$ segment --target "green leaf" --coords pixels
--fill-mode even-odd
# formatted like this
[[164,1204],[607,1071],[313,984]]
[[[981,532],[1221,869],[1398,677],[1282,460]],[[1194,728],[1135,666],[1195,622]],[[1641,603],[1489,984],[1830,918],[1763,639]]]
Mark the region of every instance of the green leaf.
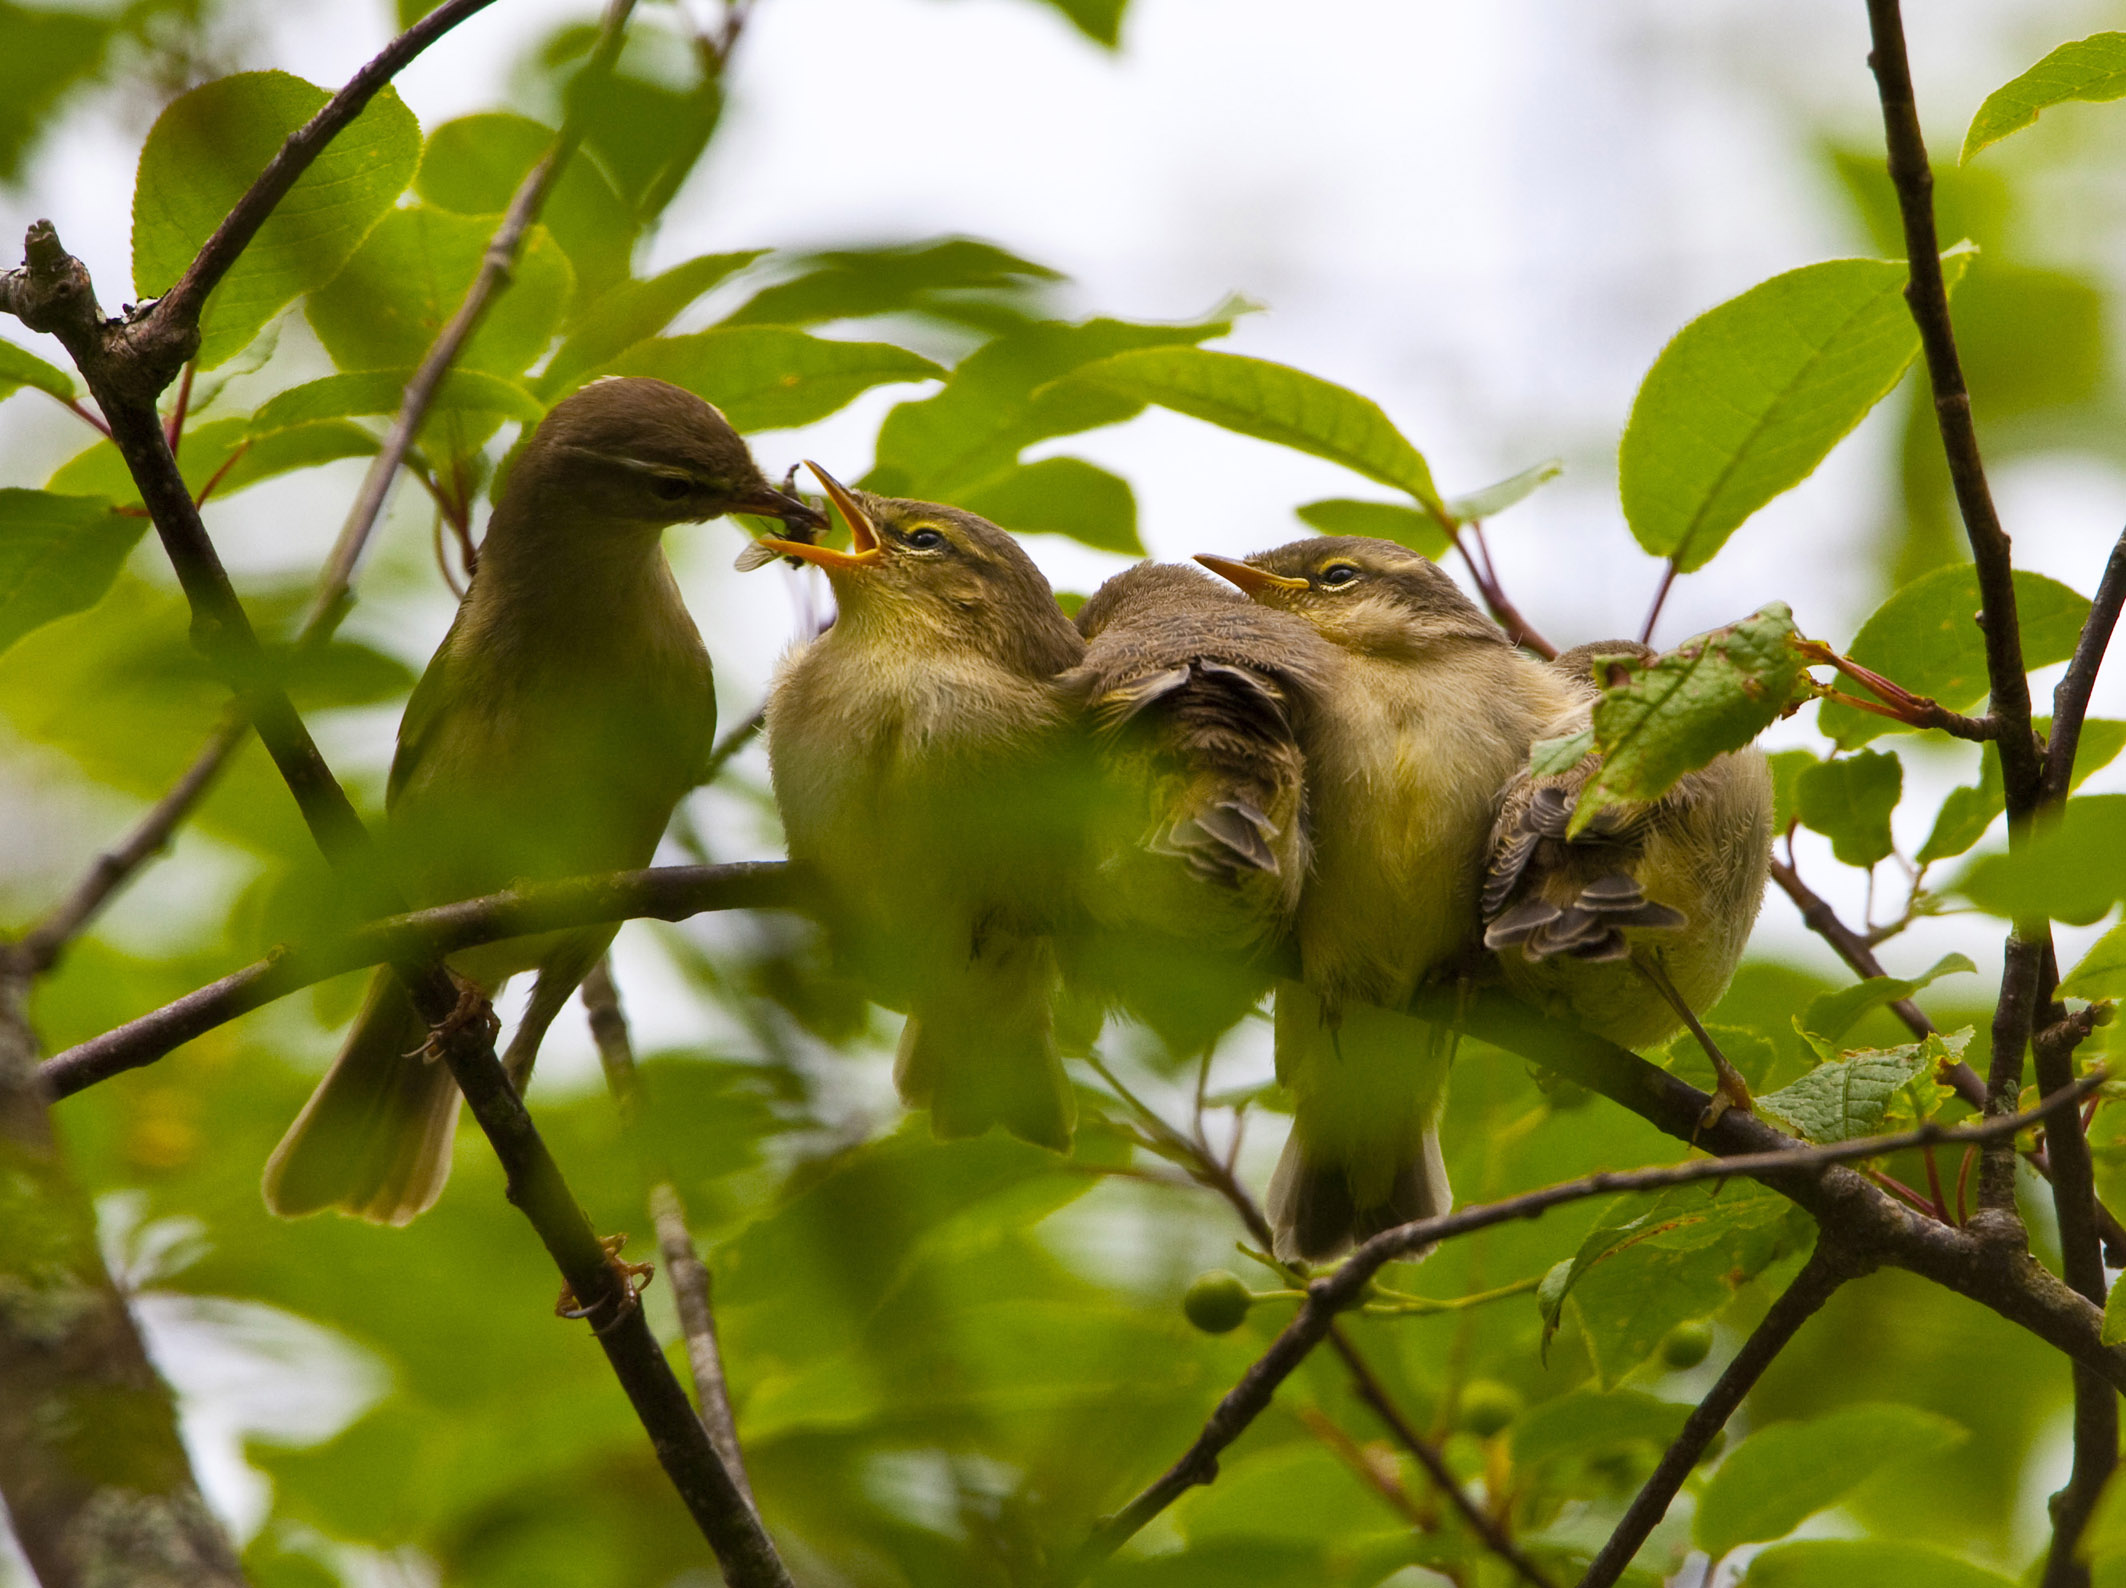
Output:
[[2100,1333],[2101,1343],[2108,1346],[2126,1343],[2126,1285],[2114,1284],[2106,1301]]
[[[1988,692],[1983,636],[1975,619],[1982,605],[1975,568],[1963,564],[1935,569],[1900,587],[1862,626],[1846,655],[1918,695],[1931,697],[1949,710],[1966,711]],[[2018,571],[2013,578],[2025,666],[2032,670],[2068,659],[2073,654],[2090,602],[2066,586],[2039,574]],[[1913,730],[1891,720],[1828,700],[1820,707],[1819,729],[1843,748],[1854,748],[1882,734]]]
[[569,74],[561,92],[565,109],[582,126],[585,148],[594,154],[642,223],[654,220],[671,202],[702,155],[719,122],[724,102],[714,56],[685,28],[634,27],[629,30],[615,71],[594,75],[574,66],[590,54],[599,30],[592,24],[565,25],[546,45],[544,64]]
[[[1965,853],[1979,841],[2005,810],[2005,795],[1997,745],[1990,742],[1983,746],[1979,784],[1952,789],[1945,798],[1929,837],[1916,857],[1922,864]],[[2107,719],[2086,719],[2078,741],[2069,790],[2077,789],[2094,773],[2112,762],[2126,745],[2126,722]],[[2049,733],[2050,719],[2033,719],[2039,733]]]
[[1138,532],[1135,496],[1126,481],[1090,463],[1072,457],[1052,457],[1010,470],[963,492],[956,504],[1017,533],[1058,532],[1096,549],[1142,558],[1146,553]]
[[[328,376],[285,390],[260,407],[251,424],[260,433],[325,419],[357,415],[397,414],[414,371],[381,369]],[[475,412],[496,414],[534,424],[545,414],[538,400],[515,382],[476,370],[454,368],[447,373],[430,408],[430,413]]]
[[1595,1456],[1622,1446],[1641,1445],[1663,1450],[1674,1441],[1691,1407],[1630,1389],[1602,1393],[1582,1388],[1540,1403],[1523,1413],[1511,1426],[1512,1451],[1516,1467],[1531,1467],[1544,1462]]
[[[1728,1186],[1715,1197],[1694,1186],[1660,1195],[1648,1209],[1642,1198],[1622,1199],[1607,1210],[1561,1275],[1554,1269],[1539,1292],[1539,1306],[1553,1328],[1568,1299],[1595,1365],[1598,1384],[1608,1390],[1654,1355],[1667,1333],[1679,1322],[1711,1316],[1732,1300],[1736,1288],[1781,1255],[1805,1243],[1808,1225],[1785,1199],[1756,1187]],[[1627,1220],[1622,1216],[1635,1207],[1644,1210]]]
[[[1689,572],[1709,562],[1736,528],[1773,498],[1805,479],[1831,450],[1897,383],[1918,350],[1918,335],[1902,297],[1908,269],[1904,263],[1857,259],[1822,262],[1774,277],[1689,323],[1664,349],[1638,391],[1619,451],[1619,484],[1625,515],[1641,547]],[[1963,268],[1961,254],[1944,260],[1952,284]]]
[[1921,1544],[1883,1540],[1810,1539],[1768,1548],[1751,1559],[1747,1588],[2016,1588],[2015,1580],[1938,1550]]
[[23,385],[49,393],[63,401],[74,401],[79,391],[72,376],[11,341],[0,339],[0,398]]
[[1894,753],[1869,751],[1816,764],[1800,772],[1795,785],[1796,812],[1803,826],[1832,839],[1834,856],[1842,863],[1866,868],[1885,860],[1895,849],[1890,820],[1902,794],[1902,764]]
[[1800,1020],[1800,1029],[1825,1043],[1836,1044],[1868,1011],[1912,996],[1946,974],[1975,973],[1976,967],[1968,957],[1958,952],[1944,956],[1917,978],[1872,977],[1812,999]]
[[1076,29],[1086,37],[1111,50],[1118,49],[1120,24],[1129,0],[1039,0],[1067,18]]
[[[441,328],[455,313],[478,272],[500,217],[461,215],[424,205],[392,211],[374,230],[343,271],[309,299],[307,317],[338,368],[349,372],[417,367]],[[564,253],[543,226],[528,230],[516,266],[494,297],[453,367],[515,377],[545,353],[573,292],[573,274]]]
[[716,405],[740,432],[799,427],[824,418],[874,386],[942,378],[944,371],[926,358],[892,344],[833,340],[778,326],[750,326],[639,342],[602,369],[600,373],[657,377],[689,389]]
[[1375,481],[1405,491],[1443,522],[1446,515],[1425,460],[1375,403],[1347,389],[1285,365],[1241,355],[1190,348],[1155,348],[1115,356],[1082,368],[1073,379],[1149,403],[1155,403],[1235,431],[1339,463]]
[[[331,282],[394,203],[414,173],[421,149],[419,124],[389,86],[331,141],[278,205],[208,300],[201,324],[200,367],[212,368],[241,351],[278,312],[300,295]],[[133,205],[134,284],[143,299],[167,292],[286,138],[325,104],[325,91],[284,72],[256,72],[215,79],[176,99],[159,116],[141,153]]]
[[[255,431],[252,419],[234,418],[195,423],[188,427],[179,455],[181,474],[196,498],[212,484],[215,501],[268,478],[348,456],[373,454],[379,448],[376,438],[345,420],[306,424],[268,432]],[[47,483],[47,489],[69,493],[104,496],[121,505],[139,504],[139,495],[123,459],[111,442],[98,442],[62,466]]]
[[41,625],[95,605],[110,589],[123,562],[148,527],[145,519],[117,515],[109,498],[66,495],[14,488],[0,489],[0,653]]
[[[437,127],[429,136],[414,183],[415,194],[437,208],[465,215],[494,216],[506,212],[524,178],[554,145],[555,131],[523,115],[495,112],[462,117]],[[550,232],[573,266],[579,303],[589,303],[626,278],[638,228],[633,213],[592,161],[579,155],[567,161],[540,210],[538,222]]]
[[966,238],[949,238],[930,243],[873,249],[826,251],[800,259],[800,274],[761,290],[721,322],[725,325],[776,324],[800,326],[922,309],[934,305],[936,293],[958,291],[1024,292],[1031,283],[1062,281],[1060,273],[988,243]]
[[1817,1144],[1830,1144],[1882,1133],[1896,1094],[1911,1081],[1927,1075],[1954,1052],[1938,1034],[1923,1041],[1883,1050],[1860,1050],[1818,1066],[1788,1086],[1755,1099],[1756,1110],[1784,1121],[1799,1135]]
[[1572,771],[1594,748],[1594,730],[1589,728],[1573,734],[1537,741],[1531,748],[1529,763],[1531,777],[1538,779],[1560,776]]
[[1406,504],[1334,497],[1305,504],[1295,510],[1297,517],[1320,534],[1389,540],[1436,561],[1444,557],[1451,543],[1442,522],[1429,513]]
[[628,281],[608,292],[593,305],[551,359],[535,385],[546,401],[554,401],[597,368],[632,346],[661,332],[684,310],[719,283],[765,255],[764,249],[695,257],[648,280]]
[[2126,998],[2126,923],[2120,923],[2097,940],[2062,981],[2059,991],[2068,996],[2089,1000]]
[[2095,923],[2126,894],[2126,793],[2069,798],[2060,816],[2039,824],[2021,853],[1980,857],[1959,879],[1956,887],[1986,912],[2012,919],[2045,916],[2079,926]]
[[1771,603],[1747,619],[1698,637],[1647,664],[1626,659],[1627,681],[1606,689],[1594,708],[1593,725],[1603,764],[1579,797],[1570,830],[1577,834],[1606,805],[1659,798],[1684,774],[1746,744],[1779,715],[1801,670],[1798,655],[1788,643],[1794,632],[1790,610],[1782,603]]
[[1886,1402],[1849,1405],[1803,1422],[1779,1422],[1751,1434],[1724,1458],[1700,1497],[1693,1527],[1696,1543],[1716,1559],[1741,1544],[1783,1537],[1814,1513],[1838,1502],[1879,1470],[1905,1460],[1934,1454],[1961,1443],[1968,1435],[1960,1424],[1913,1406]]
[[1819,758],[1807,750],[1784,750],[1771,753],[1767,758],[1773,779],[1774,797],[1773,827],[1775,834],[1787,832],[1798,817],[1796,813],[1796,790],[1799,778],[1804,771],[1819,764]]
[[40,136],[54,125],[53,110],[70,90],[89,79],[103,63],[108,46],[118,31],[115,17],[43,7],[0,4],[0,38],[6,39],[6,49],[0,52],[0,182],[15,183],[24,159]]
[[1445,504],[1447,515],[1452,521],[1463,523],[1491,518],[1518,503],[1564,471],[1562,460],[1551,459],[1467,495],[1449,499]]
[[1062,380],[1075,369],[1128,349],[1196,342],[1230,332],[1230,317],[1186,325],[1138,324],[1101,318],[1078,324],[1042,322],[994,337],[955,367],[944,388],[931,398],[896,405],[879,429],[875,468],[863,483],[884,494],[948,500],[963,488],[1000,473],[1034,442],[1125,421],[1145,406],[1115,393]]
[[1984,148],[2033,123],[2044,109],[2068,101],[2104,102],[2126,97],[2126,33],[2104,32],[2059,46],[2023,73],[1986,97],[1969,127],[1958,161],[1966,163]]

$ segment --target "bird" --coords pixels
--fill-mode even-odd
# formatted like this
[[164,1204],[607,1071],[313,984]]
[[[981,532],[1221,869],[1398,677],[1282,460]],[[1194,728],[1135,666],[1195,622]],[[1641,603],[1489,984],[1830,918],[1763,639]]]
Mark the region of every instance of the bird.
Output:
[[[1567,836],[1580,794],[1601,763],[1592,749],[1568,770],[1537,777],[1525,765],[1506,786],[1493,830],[1481,902],[1486,938],[1508,991],[1630,1049],[1650,1047],[1688,1026],[1715,1066],[1717,1091],[1704,1123],[1710,1127],[1730,1105],[1749,1110],[1750,1090],[1697,1018],[1723,993],[1741,957],[1763,897],[1771,858],[1773,793],[1768,761],[1760,749],[1750,747],[1722,754],[1654,800],[1604,807],[1578,835]],[[1574,700],[1538,737],[1562,738],[1588,729],[1601,686],[1620,661],[1650,662],[1658,653],[1645,644],[1619,639],[1580,646],[1562,653],[1551,666],[1572,688]]]
[[906,1013],[893,1073],[901,1099],[927,1111],[938,1139],[978,1136],[997,1124],[1019,1138],[1059,1152],[1069,1149],[1075,1109],[1055,1038],[1056,924],[1067,909],[1086,792],[1070,704],[1056,677],[1081,661],[1086,647],[1034,563],[1006,531],[954,507],[853,491],[807,461],[851,530],[850,550],[773,537],[761,545],[825,570],[838,613],[824,633],[798,644],[780,664],[765,711],[771,776],[791,860],[808,868],[823,891],[831,941],[875,1001]]
[[1100,781],[1091,819],[1090,854],[1080,893],[1089,930],[1063,939],[1070,979],[1150,1026],[1174,1055],[1200,1052],[1260,1001],[1273,982],[1311,861],[1300,726],[1335,667],[1325,641],[1300,618],[1259,605],[1192,566],[1143,562],[1108,579],[1074,619],[1089,643],[1086,658],[1059,680],[1074,698],[1094,741]]
[[[380,847],[387,872],[412,903],[430,905],[492,892],[520,882],[644,866],[677,803],[700,778],[716,718],[710,660],[660,547],[666,526],[740,512],[777,516],[805,530],[825,521],[815,508],[767,484],[742,440],[715,407],[682,388],[651,378],[612,378],[587,385],[552,407],[507,465],[472,579],[451,628],[413,690],[400,723]],[[268,1208],[290,1218],[333,1207],[371,1222],[404,1225],[435,1202],[447,1179],[460,1094],[427,1042],[430,1030],[390,970],[377,971],[336,1061],[269,1159],[263,1182]],[[518,971],[538,969],[532,1000],[503,1058],[512,1083],[522,1090],[547,1027],[614,937],[613,925],[504,940],[450,957],[470,1010]]]
[[1319,536],[1246,558],[1198,557],[1257,602],[1302,618],[1337,652],[1337,668],[1303,742],[1315,857],[1297,912],[1298,975],[1276,988],[1274,1039],[1277,1075],[1294,1097],[1294,1123],[1269,1189],[1267,1209],[1279,1258],[1320,1262],[1384,1228],[1449,1211],[1452,1195],[1437,1134],[1455,1038],[1449,1029],[1401,1013],[1420,983],[1455,968],[1479,944],[1478,892],[1499,791],[1526,758],[1537,729],[1560,715],[1573,698],[1566,680],[1523,652],[1432,561],[1391,541]]

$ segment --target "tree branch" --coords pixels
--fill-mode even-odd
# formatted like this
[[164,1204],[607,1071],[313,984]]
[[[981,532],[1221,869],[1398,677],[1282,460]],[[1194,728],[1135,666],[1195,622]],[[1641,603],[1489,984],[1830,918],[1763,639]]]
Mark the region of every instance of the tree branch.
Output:
[[1820,1234],[1817,1247],[1792,1284],[1780,1295],[1702,1401],[1689,1414],[1681,1430],[1583,1575],[1578,1588],[1612,1588],[1668,1510],[1683,1484],[1750,1389],[1808,1319],[1815,1314],[1843,1282],[1861,1271],[1837,1261],[1829,1235]]
[[656,1160],[639,1123],[644,1101],[627,1022],[611,975],[609,957],[601,960],[582,984],[581,995],[608,1082],[627,1131],[651,1181],[648,1200],[667,1277],[674,1293],[695,1386],[697,1407],[708,1436],[752,1511],[759,1512],[744,1465],[729,1397],[711,1299],[711,1276],[689,1232],[685,1207],[668,1166]]
[[[1666,1189],[1745,1176],[1756,1178],[1808,1204],[1806,1189],[1836,1165],[1942,1142],[1988,1142],[2070,1111],[2105,1078],[2099,1070],[2027,1112],[1960,1127],[1924,1125],[1910,1131],[1821,1146],[1800,1147],[1754,1119],[1757,1133],[1787,1144],[1767,1150],[1582,1177],[1491,1203],[1391,1228],[1360,1243],[1331,1275],[1311,1281],[1297,1316],[1219,1404],[1194,1444],[1170,1469],[1114,1516],[1103,1521],[1066,1568],[1062,1581],[1075,1582],[1191,1487],[1214,1481],[1219,1456],[1268,1405],[1277,1388],[1330,1333],[1337,1314],[1361,1303],[1378,1269],[1425,1247],[1591,1197]],[[2111,1382],[2126,1385],[2126,1348],[2100,1348]],[[1898,1262],[1905,1254],[1855,1247],[1854,1262]],[[1976,1248],[1978,1243],[1942,1225],[1945,1236]],[[1819,1219],[1845,1236],[1847,1225]],[[1731,1109],[1714,1132],[1740,1112]],[[1527,1018],[1544,1023],[1541,1015],[1526,1009]],[[1470,1029],[1495,1041],[1474,1021]],[[1703,1097],[1679,1081],[1680,1091]],[[2088,1344],[2095,1342],[2093,1316]]]
[[793,909],[805,896],[803,875],[785,863],[741,863],[657,868],[534,885],[366,923],[333,943],[275,953],[151,1013],[59,1053],[39,1071],[49,1097],[63,1098],[128,1069],[145,1066],[207,1031],[307,986],[367,965],[442,957],[479,944],[566,928],[644,917],[676,922],[711,909]]
[[2047,804],[2063,801],[2069,790],[2079,739],[2093,687],[2126,598],[2126,533],[2122,533],[2111,552],[2068,669],[2055,689],[2051,728],[2042,784],[2042,797]]
[[[31,973],[19,953],[0,954],[0,1299],[0,1494],[17,1540],[43,1588],[85,1588],[119,1582],[151,1588],[240,1588],[245,1580],[230,1542],[204,1503],[179,1434],[173,1397],[148,1358],[141,1335],[100,1254],[91,1199],[67,1171],[35,1075],[35,1042],[24,1007]],[[125,1460],[113,1463],[101,1447],[113,1426],[124,1429]],[[93,1408],[94,1429],[83,1428],[84,1408]]]

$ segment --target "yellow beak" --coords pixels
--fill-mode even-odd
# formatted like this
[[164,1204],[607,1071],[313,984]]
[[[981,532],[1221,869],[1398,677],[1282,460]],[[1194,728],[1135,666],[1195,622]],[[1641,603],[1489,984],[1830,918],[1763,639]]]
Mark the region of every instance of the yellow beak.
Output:
[[853,494],[815,462],[806,459],[806,466],[817,477],[828,496],[850,527],[853,547],[848,551],[775,537],[766,537],[757,543],[777,553],[813,563],[833,572],[876,566],[884,557],[881,540],[874,525]]
[[1311,588],[1307,579],[1277,575],[1241,561],[1208,554],[1199,554],[1194,559],[1215,573],[1227,579],[1251,597],[1272,589],[1299,591]]

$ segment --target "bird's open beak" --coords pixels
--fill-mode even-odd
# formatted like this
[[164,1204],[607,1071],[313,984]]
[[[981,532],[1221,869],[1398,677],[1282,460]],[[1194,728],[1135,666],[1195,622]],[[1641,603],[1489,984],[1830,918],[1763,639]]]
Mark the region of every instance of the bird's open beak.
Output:
[[818,479],[832,502],[850,526],[852,545],[848,552],[805,542],[774,537],[764,538],[758,544],[779,554],[814,563],[832,572],[872,566],[880,562],[884,555],[880,538],[868,515],[852,494],[816,463],[806,459],[806,465]]
[[1252,596],[1273,589],[1298,591],[1310,588],[1307,579],[1277,575],[1244,562],[1215,555],[1199,554],[1194,559]]

